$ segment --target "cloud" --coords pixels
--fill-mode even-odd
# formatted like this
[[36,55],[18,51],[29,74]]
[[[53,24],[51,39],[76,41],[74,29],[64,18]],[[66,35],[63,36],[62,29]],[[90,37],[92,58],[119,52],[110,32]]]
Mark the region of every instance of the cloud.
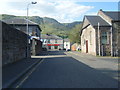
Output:
[[75,3],[77,2],[73,2],[59,1],[59,0],[52,2],[48,2],[44,0],[45,1],[40,0],[43,2],[39,2],[39,4],[35,6],[34,10],[31,9],[32,12],[33,10],[33,15],[35,11],[36,13],[36,15],[44,17],[44,16],[54,18],[58,20],[60,22],[72,22],[79,17],[88,11],[94,8],[94,6],[86,6]]
[[[94,8],[94,6],[89,6],[81,5],[76,2],[71,1],[67,0],[68,1],[58,0],[36,0],[37,2],[37,4],[35,5],[30,5],[29,8],[29,16],[33,16],[48,17],[54,18],[58,20],[60,22],[74,22],[72,21],[76,20],[82,16],[88,11]],[[29,0],[29,2],[27,0],[23,2],[22,1],[20,2],[5,2],[5,0],[2,4],[4,5],[1,6],[0,13],[3,14],[5,13],[6,14],[18,15],[22,16],[26,16],[26,11],[27,5],[30,1],[31,1],[33,0]]]
[[85,15],[97,15],[98,12],[88,12],[90,13],[86,13]]

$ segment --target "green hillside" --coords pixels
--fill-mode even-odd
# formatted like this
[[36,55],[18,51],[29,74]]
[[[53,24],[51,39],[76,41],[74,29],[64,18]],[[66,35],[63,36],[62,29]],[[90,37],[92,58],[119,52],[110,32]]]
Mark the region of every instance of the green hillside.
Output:
[[[70,38],[72,42],[76,42],[76,41],[71,39],[71,36],[78,36],[74,34],[77,34],[75,33],[79,31],[81,27],[80,27],[82,22],[76,21],[78,22],[68,23],[61,23],[56,20],[52,18],[46,17],[32,16],[28,18],[30,19],[29,20],[33,21],[34,22],[39,24],[42,30],[43,35],[44,34],[48,34],[46,33],[50,34],[54,34],[59,36],[63,38],[68,38],[69,37]],[[1,15],[3,20],[14,18],[26,18],[26,16],[17,16],[11,15],[3,14]]]

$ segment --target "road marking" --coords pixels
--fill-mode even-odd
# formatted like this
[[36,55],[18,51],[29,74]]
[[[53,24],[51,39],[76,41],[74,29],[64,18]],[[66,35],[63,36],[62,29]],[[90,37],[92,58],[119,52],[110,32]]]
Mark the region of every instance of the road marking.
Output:
[[28,78],[37,68],[44,60],[43,58],[37,65],[33,68],[32,69],[24,79],[15,87],[18,88],[28,79]]

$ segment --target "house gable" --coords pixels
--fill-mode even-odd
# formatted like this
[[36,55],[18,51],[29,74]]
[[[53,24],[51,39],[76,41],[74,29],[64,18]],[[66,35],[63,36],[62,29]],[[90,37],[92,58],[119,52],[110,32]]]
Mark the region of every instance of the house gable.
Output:
[[96,28],[97,26],[98,28],[98,24],[99,22],[99,26],[102,27],[110,27],[110,24],[108,23],[103,19],[99,16],[85,16],[83,22],[82,30],[81,29],[80,35],[81,35],[83,30],[89,26],[90,24],[95,30]]
[[112,25],[112,21],[120,21],[120,16],[119,18],[120,12],[120,11],[107,11],[99,10],[97,15],[104,19],[105,21],[106,19],[106,23],[107,22],[111,25]]

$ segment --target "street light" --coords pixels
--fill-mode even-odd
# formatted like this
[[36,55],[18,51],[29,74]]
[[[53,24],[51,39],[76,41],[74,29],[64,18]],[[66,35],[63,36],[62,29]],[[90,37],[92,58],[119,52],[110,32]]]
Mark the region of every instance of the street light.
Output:
[[27,33],[29,36],[28,24],[28,19],[29,9],[29,5],[33,4],[37,4],[37,2],[32,2],[28,4],[27,7]]
[[[37,4],[37,2],[32,2],[28,4],[27,7],[27,26],[26,31],[27,29],[27,35],[29,36],[29,32],[28,25],[28,19],[29,9],[29,5],[33,4]],[[29,55],[28,54],[29,50],[28,45],[29,41],[29,37],[28,37],[27,38],[27,58]]]

